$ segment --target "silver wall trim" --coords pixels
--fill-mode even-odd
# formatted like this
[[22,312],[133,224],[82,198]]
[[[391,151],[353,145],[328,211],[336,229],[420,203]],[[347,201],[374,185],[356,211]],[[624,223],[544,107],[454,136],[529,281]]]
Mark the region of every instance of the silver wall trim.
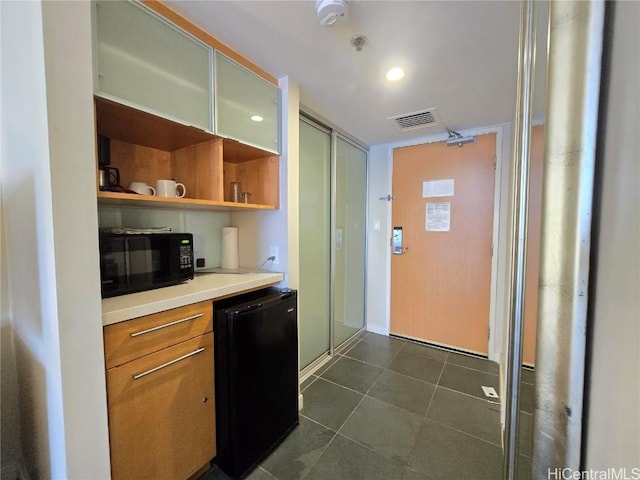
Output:
[[513,217],[511,225],[511,240],[509,286],[510,294],[508,316],[508,348],[506,352],[506,382],[505,395],[506,409],[504,447],[504,480],[514,480],[517,475],[518,449],[520,376],[522,361],[525,286],[530,162],[533,86],[535,67],[535,44],[536,40],[535,7],[533,0],[525,0],[521,4],[516,115],[514,126],[514,166],[512,174],[512,195]]
[[603,40],[604,1],[551,1],[550,10],[547,91],[547,124],[545,141],[538,316],[534,426],[533,478],[546,478],[555,468],[569,468],[579,471],[580,461],[585,355],[585,342],[594,167]]
[[331,129],[327,127],[322,124],[315,121],[311,118],[306,115],[302,112],[300,112],[299,120],[310,126],[311,126],[327,134],[331,134]]
[[336,272],[336,231],[337,225],[336,221],[337,201],[337,132],[332,130],[331,135],[330,184],[331,191],[330,194],[330,232],[331,236],[330,245],[330,335],[330,355],[333,357],[335,353],[335,294]]

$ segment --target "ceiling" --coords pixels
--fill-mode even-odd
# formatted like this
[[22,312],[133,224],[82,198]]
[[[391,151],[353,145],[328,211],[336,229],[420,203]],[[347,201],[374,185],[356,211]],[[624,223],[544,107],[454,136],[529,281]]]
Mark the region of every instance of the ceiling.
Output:
[[[516,96],[518,41],[520,3],[515,1],[462,1],[348,0],[348,17],[329,27],[321,26],[316,17],[315,1],[310,0],[288,1],[209,1],[174,0],[165,2],[174,10],[277,78],[286,76],[300,86],[301,104],[368,145],[396,142],[412,138],[444,133],[444,124],[457,131],[513,121]],[[542,3],[539,11],[534,108],[534,116],[544,116],[544,94],[547,4]],[[442,124],[402,132],[387,118],[435,107]],[[402,66],[406,72],[405,78],[395,84],[385,80],[384,74],[391,66]],[[360,52],[349,43],[355,34],[367,35],[368,42]]]

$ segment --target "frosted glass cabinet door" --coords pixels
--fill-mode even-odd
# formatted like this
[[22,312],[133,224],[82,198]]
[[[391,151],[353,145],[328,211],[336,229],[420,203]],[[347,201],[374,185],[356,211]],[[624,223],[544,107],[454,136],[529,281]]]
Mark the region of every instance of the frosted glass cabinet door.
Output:
[[136,3],[119,1],[98,1],[96,7],[97,93],[108,97],[114,97],[153,113],[210,131],[212,130],[211,111],[211,69],[212,49],[168,23],[143,6]]
[[271,152],[279,153],[279,107],[280,99],[278,87],[266,81],[242,66],[216,51],[215,56],[215,133],[222,136],[232,138],[247,144],[258,147]]

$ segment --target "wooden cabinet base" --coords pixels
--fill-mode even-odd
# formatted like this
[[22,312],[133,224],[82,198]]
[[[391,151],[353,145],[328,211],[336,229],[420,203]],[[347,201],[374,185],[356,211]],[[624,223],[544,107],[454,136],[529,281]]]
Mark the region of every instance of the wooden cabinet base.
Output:
[[113,480],[148,479],[189,479],[216,456],[213,333],[208,333],[113,368],[107,370],[107,384],[112,476]]

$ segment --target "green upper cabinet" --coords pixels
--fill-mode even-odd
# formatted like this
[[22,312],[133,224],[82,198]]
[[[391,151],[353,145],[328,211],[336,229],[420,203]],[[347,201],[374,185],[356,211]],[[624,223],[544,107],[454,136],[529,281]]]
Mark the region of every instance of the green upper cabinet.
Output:
[[193,126],[212,132],[212,65],[213,49],[172,25],[141,4],[121,1],[97,1],[96,8],[96,94]]
[[279,153],[280,101],[279,88],[217,51],[215,51],[215,133],[274,153]]

